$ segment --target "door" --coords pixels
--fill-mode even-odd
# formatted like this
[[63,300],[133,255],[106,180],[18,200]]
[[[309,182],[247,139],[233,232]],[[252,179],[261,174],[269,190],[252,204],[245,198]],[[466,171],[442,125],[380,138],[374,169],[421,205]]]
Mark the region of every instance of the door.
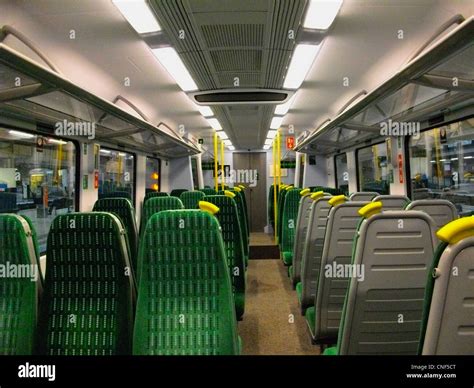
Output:
[[267,205],[266,184],[267,180],[266,171],[266,153],[262,152],[250,153],[237,153],[233,152],[233,168],[236,175],[236,185],[241,184],[246,186],[245,194],[249,213],[249,224],[250,232],[264,232],[264,228],[267,223]]

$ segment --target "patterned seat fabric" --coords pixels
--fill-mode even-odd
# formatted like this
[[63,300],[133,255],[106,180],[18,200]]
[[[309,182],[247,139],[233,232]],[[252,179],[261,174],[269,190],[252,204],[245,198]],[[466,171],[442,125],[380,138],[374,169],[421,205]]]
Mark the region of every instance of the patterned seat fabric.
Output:
[[131,200],[131,193],[127,191],[113,191],[115,192],[111,192],[99,194],[99,199],[110,198],[125,198],[129,200]]
[[181,194],[188,191],[187,189],[174,189],[170,192],[170,196],[177,197],[179,198]]
[[138,250],[138,235],[134,208],[129,200],[125,198],[105,198],[97,201],[96,202],[93,209],[94,212],[109,212],[114,214],[120,218],[127,233],[128,241],[130,248],[130,253],[131,261],[134,273],[135,275],[137,267],[136,261]]
[[126,244],[125,233],[118,218],[110,213],[92,212],[94,213],[75,213],[59,216],[54,219],[48,236],[47,251],[47,267],[44,294],[40,314],[38,333],[38,353],[49,355],[103,355],[130,354],[133,317],[132,301],[134,285],[129,269],[130,265]]
[[209,188],[204,188],[199,191],[202,191],[206,196],[213,195],[217,195],[217,191],[215,189]]
[[229,190],[231,192],[235,194],[234,200],[235,200],[237,207],[239,222],[241,227],[242,233],[242,239],[244,247],[244,252],[247,262],[249,255],[249,236],[248,229],[247,220],[245,216],[245,210],[242,198],[237,191]]
[[[29,355],[33,353],[37,318],[37,308],[40,285],[40,275],[32,233],[28,222],[21,217],[14,214],[1,214],[0,219],[0,262],[4,272],[0,279],[0,355]],[[14,274],[10,269],[17,269]],[[31,282],[32,278],[39,280]]]
[[198,209],[199,207],[199,201],[203,199],[205,195],[202,191],[188,191],[181,194],[180,197],[185,209]]
[[239,350],[234,303],[226,255],[219,224],[216,218],[210,214],[199,210],[176,210],[161,212],[152,216],[148,223],[140,246],[139,265],[143,274],[139,287],[139,294],[134,332],[133,353],[141,355],[209,355],[238,354]]
[[245,308],[245,268],[246,264],[242,238],[242,232],[238,216],[237,206],[234,199],[224,196],[206,196],[205,200],[219,207],[219,211],[215,214],[221,226],[224,244],[226,251],[231,278],[232,282],[235,301],[237,318],[239,319],[243,316]]
[[147,222],[151,217],[154,214],[160,211],[167,210],[171,210],[182,209],[184,208],[183,204],[179,198],[172,196],[167,197],[161,197],[151,198],[145,202],[143,209],[141,220],[140,231],[140,237],[143,233]]
[[144,201],[145,203],[148,199],[158,197],[168,197],[169,195],[169,194],[164,192],[160,192],[152,191],[154,192],[150,192],[146,193],[145,198],[144,196]]
[[283,209],[282,226],[281,245],[282,257],[285,265],[291,265],[293,260],[294,237],[295,237],[296,228],[298,212],[299,208],[300,194],[301,189],[296,189],[296,188],[288,191],[285,197],[285,203]]

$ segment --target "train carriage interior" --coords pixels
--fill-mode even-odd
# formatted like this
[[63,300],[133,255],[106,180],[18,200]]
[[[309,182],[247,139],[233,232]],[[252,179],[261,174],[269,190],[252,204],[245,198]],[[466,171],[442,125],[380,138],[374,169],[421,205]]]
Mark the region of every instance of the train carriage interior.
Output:
[[313,356],[312,361],[345,359],[338,356],[474,356],[474,1],[465,0],[0,0],[0,354],[8,356],[184,356],[207,355],[258,356]]

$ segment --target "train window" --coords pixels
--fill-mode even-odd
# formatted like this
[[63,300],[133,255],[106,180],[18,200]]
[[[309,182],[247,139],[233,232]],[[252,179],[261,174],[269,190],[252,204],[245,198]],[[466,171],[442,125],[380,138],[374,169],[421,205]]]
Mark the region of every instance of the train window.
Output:
[[126,194],[133,202],[134,194],[134,173],[135,159],[134,155],[122,151],[118,151],[104,148],[100,148],[100,155],[99,180],[99,198],[104,197],[112,193],[119,192],[128,193]]
[[410,169],[411,179],[411,199],[437,198],[446,199],[452,202],[457,208],[460,215],[467,215],[474,211],[474,118],[465,120],[422,132],[419,138],[411,138],[409,142]]
[[389,174],[387,160],[387,150],[386,143],[384,142],[357,150],[357,156],[359,188],[360,191],[372,191],[377,192],[380,194],[389,194]]
[[[193,184],[194,190],[198,190],[199,188],[198,174],[198,170],[197,159],[195,158],[191,158],[192,176],[193,180]],[[221,169],[219,165],[219,174],[221,171]]]
[[46,252],[47,235],[52,221],[56,215],[68,213],[75,210],[76,148],[73,142],[51,137],[39,136],[16,130],[2,129],[0,131],[0,213],[16,213],[30,218],[37,232],[40,251],[42,253]]
[[348,194],[349,186],[348,188],[349,178],[348,174],[347,155],[344,153],[335,156],[336,188],[344,190],[346,194]]
[[160,183],[161,169],[160,171],[161,165],[161,161],[156,158],[146,157],[146,191],[160,191],[161,189]]

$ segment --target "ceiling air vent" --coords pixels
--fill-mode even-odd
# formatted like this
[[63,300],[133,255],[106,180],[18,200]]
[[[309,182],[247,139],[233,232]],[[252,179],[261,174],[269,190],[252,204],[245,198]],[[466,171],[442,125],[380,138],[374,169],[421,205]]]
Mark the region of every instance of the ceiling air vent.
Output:
[[194,92],[189,94],[197,104],[208,105],[218,105],[241,104],[282,104],[292,97],[294,91],[267,89],[219,89],[221,90],[216,90],[200,92]]

